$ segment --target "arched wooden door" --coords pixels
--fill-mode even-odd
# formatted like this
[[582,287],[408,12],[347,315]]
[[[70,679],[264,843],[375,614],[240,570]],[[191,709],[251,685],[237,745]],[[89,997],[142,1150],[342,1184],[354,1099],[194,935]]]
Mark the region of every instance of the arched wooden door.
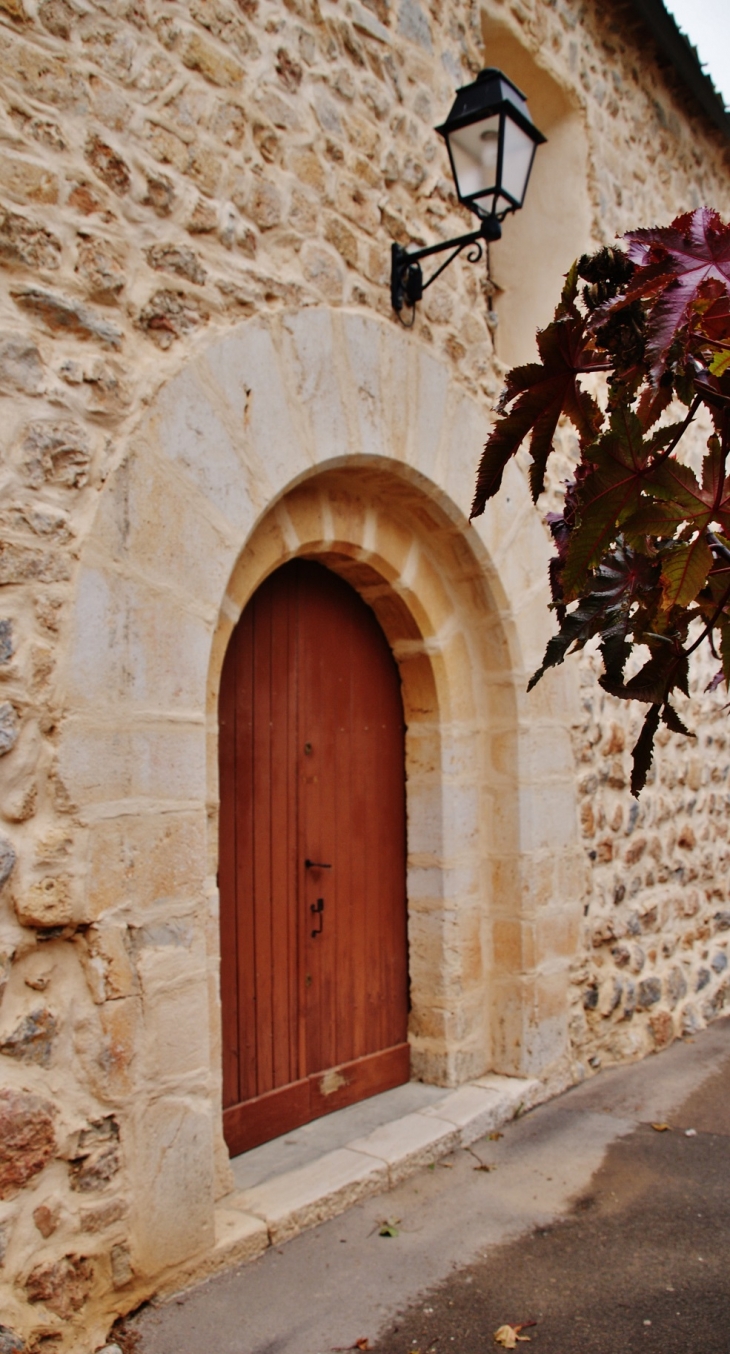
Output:
[[318,563],[296,559],[271,575],[250,600],[230,641],[222,673],[219,709],[221,966],[224,1133],[233,1155],[324,1114],[406,1081],[409,1076],[406,905],[404,717],[397,666],[373,612],[347,583]]

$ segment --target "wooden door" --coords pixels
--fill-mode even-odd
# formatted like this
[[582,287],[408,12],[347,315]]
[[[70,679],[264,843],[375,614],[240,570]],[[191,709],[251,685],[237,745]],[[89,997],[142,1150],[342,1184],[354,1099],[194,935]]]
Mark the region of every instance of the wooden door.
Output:
[[397,666],[372,611],[346,582],[316,562],[298,560],[280,568],[257,590],[232,636],[223,669],[219,704],[221,987],[223,1015],[224,1132],[231,1152],[236,1154],[323,1114],[408,1080],[404,718]]

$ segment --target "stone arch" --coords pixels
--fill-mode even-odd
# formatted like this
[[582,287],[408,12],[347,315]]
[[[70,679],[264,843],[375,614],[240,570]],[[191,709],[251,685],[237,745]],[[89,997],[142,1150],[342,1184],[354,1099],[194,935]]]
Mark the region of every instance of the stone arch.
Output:
[[[253,531],[229,581],[212,647],[208,691],[209,762],[208,777],[211,816],[217,810],[217,696],[227,643],[244,606],[269,573],[296,555],[319,560],[348,581],[373,608],[399,665],[405,710],[408,837],[408,890],[412,1009],[410,1031],[414,1075],[449,1085],[483,1073],[492,1062],[488,1003],[489,949],[482,864],[505,849],[492,838],[497,802],[503,827],[514,821],[516,809],[516,723],[509,648],[483,565],[463,538],[461,525],[448,516],[432,489],[427,494],[419,476],[381,458],[352,457],[320,467],[281,496]],[[504,744],[501,758],[493,750],[499,740]]]
[[85,886],[78,919],[132,928],[139,986],[98,1035],[112,1070],[103,1094],[128,1110],[127,1142],[137,1209],[135,1262],[141,1273],[157,1272],[210,1245],[217,1142],[220,1147],[217,966],[217,690],[226,642],[246,600],[267,572],[295,553],[315,554],[348,578],[374,606],[403,673],[409,724],[411,901],[418,941],[414,1059],[421,1076],[451,1084],[489,1069],[522,1074],[558,1074],[567,1053],[567,963],[575,947],[580,879],[576,866],[574,780],[569,734],[572,688],[560,672],[526,699],[526,676],[538,662],[550,627],[544,579],[549,548],[519,466],[509,467],[503,494],[474,527],[467,519],[476,455],[484,437],[484,413],[431,353],[394,326],[360,312],[312,310],[246,323],[212,342],[161,389],[105,487],[80,560],[59,741],[57,783],[87,828]]

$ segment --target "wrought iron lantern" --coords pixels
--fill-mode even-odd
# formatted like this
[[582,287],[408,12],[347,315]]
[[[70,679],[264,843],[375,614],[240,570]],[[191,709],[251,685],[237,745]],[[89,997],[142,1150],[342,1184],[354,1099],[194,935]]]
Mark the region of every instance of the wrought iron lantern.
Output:
[[[467,258],[474,262],[481,258],[483,244],[501,238],[501,223],[506,215],[519,209],[523,203],[537,146],[547,140],[531,120],[525,96],[500,70],[490,68],[482,71],[474,82],[459,89],[446,121],[436,129],[446,142],[458,197],[480,220],[479,229],[455,239],[409,252],[399,244],[392,245],[391,294],[393,307],[399,315],[404,305],[414,307],[424,291],[464,248],[474,246]],[[452,249],[451,255],[427,281],[423,281],[420,259]]]

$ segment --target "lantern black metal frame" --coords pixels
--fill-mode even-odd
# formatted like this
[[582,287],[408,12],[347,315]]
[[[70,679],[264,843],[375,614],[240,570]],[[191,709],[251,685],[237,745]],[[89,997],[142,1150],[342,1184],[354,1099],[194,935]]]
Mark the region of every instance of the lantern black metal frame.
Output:
[[[526,101],[515,85],[498,70],[491,68],[481,72],[475,81],[459,90],[446,122],[435,129],[445,138],[458,194],[459,183],[449,138],[450,133],[499,115],[499,143],[493,190],[459,197],[461,202],[479,217],[480,225],[476,230],[450,240],[411,251],[396,242],[391,246],[391,303],[399,317],[405,305],[414,309],[424,292],[462,251],[468,250],[466,257],[470,262],[479,263],[490,243],[501,238],[503,217],[521,208],[532,168],[531,159],[520,202],[502,186],[506,115],[530,137],[535,148],[547,140],[526,114]],[[450,250],[448,258],[424,281],[420,260]],[[477,198],[489,195],[492,200],[492,209],[486,213]],[[505,85],[513,91],[522,106],[505,94]],[[504,206],[497,208],[498,199],[504,199]]]
[[[410,252],[404,247],[394,242],[391,249],[391,298],[393,309],[399,314],[405,304],[413,308],[422,297],[423,293],[462,251],[471,246],[467,259],[475,264],[483,258],[484,245],[501,238],[501,224],[497,217],[491,216],[484,219],[479,229],[451,240]],[[451,249],[452,253],[424,283],[420,260]]]

